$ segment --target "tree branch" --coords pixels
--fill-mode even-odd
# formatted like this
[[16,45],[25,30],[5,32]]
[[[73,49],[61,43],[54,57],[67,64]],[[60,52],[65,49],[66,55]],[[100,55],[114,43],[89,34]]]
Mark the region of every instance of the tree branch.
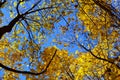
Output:
[[[37,11],[43,10],[51,8],[54,8],[52,7],[47,7],[43,8],[37,9],[36,10],[28,12],[29,10],[22,14],[19,14],[7,25],[0,28],[0,40],[4,34],[8,32],[11,32],[12,29],[17,22],[21,19],[22,19],[21,22],[23,20],[26,15],[33,13]],[[19,13],[19,11],[17,12]]]
[[5,4],[6,0],[2,1],[4,2],[0,1],[0,8]]
[[31,11],[31,10],[37,6],[41,1],[42,0],[40,0],[34,4],[27,12]]
[[46,7],[38,9],[31,11],[24,13],[26,14],[30,14],[38,11],[48,9],[55,8],[57,7]]
[[19,20],[19,19],[23,17],[23,15],[17,15],[9,24],[0,28],[0,39],[1,39],[3,35],[7,32],[11,32],[11,31],[14,26]]
[[[108,13],[111,17],[117,19],[120,23],[120,12],[118,11],[117,13],[117,9],[113,7],[113,6],[108,4],[104,2],[100,2],[99,0],[93,0],[96,5],[97,5],[102,9]],[[119,27],[120,24],[119,24],[118,24],[117,28],[120,28],[120,25]]]
[[56,54],[57,50],[56,49],[52,57],[44,70],[38,73],[36,73],[28,71],[24,71],[16,70],[12,68],[10,68],[6,66],[1,63],[0,62],[0,67],[1,67],[6,70],[17,73],[28,74],[35,75],[39,75],[45,73],[50,65]]
[[96,56],[91,50],[86,48],[86,47],[79,43],[79,42],[75,37],[76,43],[77,41],[78,46],[82,47],[84,50],[88,51],[91,55],[97,59],[102,60],[109,63],[114,64],[119,70],[120,68],[120,67],[112,61],[108,60],[107,59]]

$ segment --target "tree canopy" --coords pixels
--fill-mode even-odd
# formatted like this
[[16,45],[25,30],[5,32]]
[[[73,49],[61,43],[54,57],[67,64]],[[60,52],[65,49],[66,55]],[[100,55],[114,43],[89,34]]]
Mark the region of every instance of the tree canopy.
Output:
[[120,0],[0,0],[0,79],[8,80],[18,80],[16,79],[25,80],[119,80],[120,78]]

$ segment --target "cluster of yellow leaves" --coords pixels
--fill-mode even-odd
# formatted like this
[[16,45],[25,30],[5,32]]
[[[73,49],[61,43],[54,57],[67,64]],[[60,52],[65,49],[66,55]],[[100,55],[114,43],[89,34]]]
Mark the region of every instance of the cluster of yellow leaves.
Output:
[[[15,63],[22,61],[22,59],[26,57],[30,58],[30,61],[33,62],[37,63],[36,54],[35,55],[33,52],[34,50],[38,50],[38,47],[31,42],[29,45],[34,45],[35,48],[31,49],[29,46],[28,51],[29,49],[31,53],[28,53],[27,50],[19,50],[18,47],[14,46],[17,44],[16,42],[11,45],[7,40],[1,39],[0,44],[0,63],[1,63],[6,66],[9,66],[10,68],[22,70],[24,69],[20,66],[24,65],[28,66],[27,65],[26,63],[22,64],[21,63],[17,64]],[[11,79],[12,80],[16,80],[16,78],[19,78],[19,74],[15,73],[14,72],[5,70],[3,78],[5,80]],[[40,66],[42,67],[41,64]],[[33,57],[33,53],[34,55]],[[41,68],[40,70],[42,70]]]
[[19,75],[14,73],[15,72],[5,72],[5,74],[3,78],[5,80],[16,80],[17,77],[19,77]]
[[50,30],[54,27],[53,24],[49,23],[49,22],[45,23],[44,24],[44,28],[47,28],[45,29]]
[[60,50],[54,47],[49,47],[45,49],[43,53],[42,58],[44,62],[44,63],[46,66],[48,62],[51,58],[51,57],[56,49],[57,49],[57,52],[53,60],[52,61],[52,62],[47,70],[47,72],[45,74],[50,77],[48,78],[51,80],[57,80],[60,76],[60,79],[67,79],[65,78],[70,79],[70,77],[65,73],[68,72],[69,72],[69,66],[74,63],[74,59],[75,60],[73,56],[72,55],[68,56],[68,51],[64,50]]
[[[86,28],[85,27],[85,31],[88,31],[90,33],[90,37],[93,39],[98,39],[98,44],[94,47],[92,51],[96,56],[109,60],[108,57],[108,55],[109,51],[113,49],[113,46],[116,41],[120,35],[119,32],[119,30],[112,29],[111,25],[115,23],[114,19],[112,19],[110,14],[106,11],[102,9],[97,5],[96,4],[95,2],[94,4],[94,0],[79,0],[80,6],[79,10],[80,12],[78,14],[79,19],[81,20],[83,24]],[[89,54],[91,53],[86,53],[86,54],[81,56],[81,57],[77,58],[79,59],[80,64],[84,62],[85,64],[81,65],[84,67],[79,71],[85,70],[83,74],[83,75],[86,74],[93,75],[91,74],[96,72],[95,71],[97,72],[97,76],[105,75],[105,78],[111,80],[116,79],[114,78],[120,74],[120,73],[118,68],[113,65],[110,64],[106,62],[99,60],[95,58],[91,55]],[[110,9],[109,5],[107,5],[104,3],[111,3],[111,0],[108,1],[108,0],[100,0],[103,1],[103,4],[109,11]],[[106,72],[109,67],[111,70],[111,72]],[[88,68],[83,68],[86,67],[86,62],[89,65]],[[111,61],[115,62],[116,60],[114,59]],[[87,69],[88,73],[87,73],[85,69]],[[109,30],[111,29],[111,34]],[[88,72],[93,72],[91,73]],[[82,73],[81,71],[80,73]],[[94,74],[93,76],[95,76]]]
[[[69,56],[67,51],[65,50],[61,50],[57,49],[57,52],[55,57],[54,58],[47,71],[45,74],[50,77],[48,78],[50,79],[54,79],[54,80],[59,78],[60,77],[62,79],[70,79],[71,75],[70,77],[66,72],[68,72],[70,74],[74,75],[74,79],[76,80],[80,79],[81,80],[86,76],[84,75],[91,75],[89,76],[93,77],[97,76],[99,78],[103,75],[104,75],[106,79],[110,79],[111,80],[116,78],[120,73],[118,68],[114,65],[102,60],[100,60],[94,57],[89,53],[79,53],[78,57],[76,58],[72,57],[74,56],[72,55]],[[46,66],[50,58],[53,54],[56,48],[54,47],[48,47],[48,49],[47,47],[43,53],[42,58],[44,62],[44,63]],[[94,55],[101,55],[99,56],[103,55],[105,55],[101,58],[106,58],[107,60],[107,57],[103,57],[105,56],[108,54],[104,54],[107,52],[100,53],[100,54],[97,52],[103,52],[96,49],[100,47],[96,47],[92,52],[96,54]],[[108,71],[109,68],[112,71]],[[63,75],[65,76],[60,76]]]
[[[25,54],[21,51],[20,52],[17,48],[16,50],[11,47],[10,48],[10,43],[6,40],[1,40],[0,43],[0,60],[1,58],[0,63],[1,63],[7,66],[13,67],[15,62],[17,61],[21,61],[21,57]],[[3,76],[4,80],[12,79],[10,80],[15,80],[14,76],[15,77],[19,77],[17,76],[19,75],[11,72],[5,71],[4,78]],[[12,74],[11,75],[11,73],[12,73]]]
[[[67,79],[69,80],[71,77],[75,79],[76,80],[80,79],[82,80],[85,75],[96,76],[100,77],[99,78],[103,75],[105,75],[105,78],[111,80],[120,74],[119,70],[113,65],[107,62],[102,61],[95,58],[89,53],[79,53],[79,54],[78,58],[74,58],[74,56],[72,55],[68,55],[68,51],[64,50],[60,50],[56,48],[57,47],[47,47],[42,54],[43,66],[42,63],[38,64],[37,71],[39,72],[46,67],[54,53],[56,49],[57,49],[57,52],[52,62],[48,68],[46,73],[45,74],[50,80],[54,80],[59,78],[63,80]],[[86,26],[86,31],[88,31],[90,32],[90,36],[94,39],[100,35],[99,43],[98,44],[92,51],[94,54],[102,58],[108,59],[108,51],[112,49],[112,42],[113,42],[116,37],[117,39],[119,35],[117,31],[112,31],[112,33],[108,35],[107,32],[107,31],[110,27],[110,26],[113,22],[108,13],[107,13],[103,10],[102,10],[91,0],[79,0],[79,2],[81,5],[80,9],[79,7],[80,13],[78,13],[79,20],[80,18],[82,22],[83,21],[84,26]],[[21,56],[23,56],[24,52],[17,50],[19,44],[20,42],[16,43],[18,42],[13,43],[13,45],[11,48],[8,44],[10,43],[7,41],[1,41],[0,44],[0,50],[1,50],[0,54],[0,58],[1,58],[5,59],[1,61],[3,63],[10,66],[14,65],[15,60],[16,61],[20,61],[21,60]],[[48,23],[50,22],[45,22],[43,25],[45,29],[51,30],[54,26],[55,25]],[[26,30],[30,30],[30,29],[35,32],[35,30],[36,32],[35,25],[30,25],[32,26],[31,29],[29,25]],[[5,80],[10,79],[14,78],[8,75],[10,74],[5,74],[4,77]],[[55,18],[50,17],[45,20],[45,21],[54,20],[55,22]],[[38,20],[42,19],[38,16],[35,16],[33,20]],[[52,13],[57,13],[57,11],[61,8],[56,8],[58,9],[53,10],[54,12]],[[64,27],[62,28],[61,28],[63,32],[67,30],[68,29]],[[31,47],[29,48],[29,52],[33,52],[34,48],[33,50]],[[64,12],[62,12],[63,17],[65,15],[67,14]],[[69,2],[67,2],[61,6],[65,6],[65,4],[69,4]],[[29,45],[30,46],[31,46],[33,45],[31,41]],[[13,15],[15,14],[11,13],[11,17],[15,16]],[[70,44],[64,44],[64,46],[68,46]],[[46,78],[43,73],[43,79]],[[40,26],[41,25],[36,23],[36,25],[37,25]],[[18,34],[21,32],[19,31],[16,33]],[[64,0],[59,0],[59,2],[63,1]],[[33,61],[32,57],[31,56],[31,61]],[[14,6],[16,6],[16,3],[14,3]],[[76,38],[78,38],[78,35],[76,35]],[[7,48],[7,50],[5,51],[3,50]],[[111,69],[111,71],[108,71],[108,69]],[[31,78],[28,78],[28,80],[31,80]],[[53,1],[55,2],[55,0],[50,0]],[[13,50],[13,48],[16,49],[16,50]],[[38,48],[34,49],[37,50],[38,50]],[[54,4],[56,3],[51,3]],[[22,32],[24,33],[23,30]],[[29,53],[28,56],[30,55]],[[71,0],[73,1],[75,0]],[[37,13],[36,15],[38,15]],[[112,38],[113,40],[111,40]],[[106,0],[105,1],[106,3]],[[31,17],[32,19],[32,16]]]
[[[84,0],[79,0],[80,7],[79,10],[80,12],[78,14],[78,18],[82,21],[84,26],[86,27],[85,31],[89,31],[90,33],[90,35],[92,39],[96,39],[100,34],[101,38],[101,39],[105,39],[104,38],[106,35],[107,30],[109,29],[114,22],[110,15],[109,15],[107,11],[105,11],[99,7],[99,6],[95,4],[93,0],[88,0],[90,1]],[[108,2],[108,0],[101,0],[105,2],[103,3]],[[103,5],[106,6],[108,5]],[[118,36],[117,34],[116,36]],[[111,0],[109,1],[110,2]],[[109,7],[108,8],[109,10]]]
[[[83,80],[82,79],[85,75],[89,75],[93,77],[97,76],[99,79],[103,74],[106,80],[107,79],[111,80],[115,79],[119,74],[120,76],[120,72],[119,69],[115,66],[107,62],[100,60],[99,60],[94,57],[89,53],[84,53],[86,54],[81,54],[77,59],[78,63],[77,61],[78,66],[79,64],[80,66],[79,70],[75,73],[76,77],[76,80],[81,79],[79,80]],[[107,70],[110,69],[110,71]]]
[[[89,53],[82,53],[76,52],[78,53],[78,57],[76,58],[72,55],[68,55],[68,51],[64,50],[60,50],[55,47],[49,47],[45,49],[41,56],[42,58],[42,59],[41,63],[37,65],[37,71],[39,72],[44,69],[48,64],[56,49],[58,49],[57,50],[56,54],[48,68],[46,72],[38,77],[43,79],[47,77],[51,80],[63,79],[68,79],[70,80],[72,75],[72,78],[75,80],[81,79],[79,80],[81,80],[86,76],[84,75],[97,76],[99,78],[103,75],[104,75],[106,79],[110,79],[111,80],[113,79],[120,74],[119,69],[115,66],[107,62],[105,62],[101,60],[99,60],[94,57]],[[0,57],[5,58],[5,60],[4,61],[0,61],[2,62],[6,65],[8,65],[8,64],[12,66],[15,63],[7,59],[9,57],[5,54],[9,54],[9,52],[5,53],[2,52],[0,55]],[[97,46],[91,51],[96,55],[100,55],[100,56],[104,54],[104,56],[101,58],[106,58],[107,60],[107,57],[103,57],[108,55],[104,53],[106,53],[107,52],[100,53],[98,52],[103,52],[99,49],[101,45]],[[18,78],[18,74],[15,74],[11,75],[8,77],[9,74],[5,74],[4,77],[5,80],[8,80],[6,79],[10,78],[14,80],[14,76],[17,76]],[[16,60],[21,56],[18,54],[19,52],[18,50],[17,55],[15,52],[12,57],[14,61],[15,59]],[[4,49],[4,45],[5,46],[9,44],[7,41],[3,42],[5,41],[1,42],[1,49]],[[30,80],[34,78],[28,76],[27,79]],[[109,68],[112,71],[108,71]],[[15,58],[16,56],[17,58],[17,59]],[[115,79],[118,80],[120,79]]]
[[16,48],[9,45],[10,43],[6,40],[4,41],[0,41],[0,58],[3,58],[4,60],[0,62],[2,62],[7,65],[7,64],[11,65],[9,64],[14,64],[15,61],[17,61],[21,60],[21,58],[24,54],[24,52],[22,51],[17,50],[19,49],[13,49]]

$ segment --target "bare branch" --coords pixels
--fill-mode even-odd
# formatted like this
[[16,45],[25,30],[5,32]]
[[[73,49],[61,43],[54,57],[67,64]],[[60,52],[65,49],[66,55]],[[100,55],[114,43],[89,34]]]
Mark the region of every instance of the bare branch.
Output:
[[25,14],[29,14],[39,11],[47,9],[55,8],[57,7],[46,7],[38,9],[28,12],[29,11],[25,12]]
[[37,6],[41,1],[42,0],[40,0],[34,4],[27,12],[31,11],[31,10]]

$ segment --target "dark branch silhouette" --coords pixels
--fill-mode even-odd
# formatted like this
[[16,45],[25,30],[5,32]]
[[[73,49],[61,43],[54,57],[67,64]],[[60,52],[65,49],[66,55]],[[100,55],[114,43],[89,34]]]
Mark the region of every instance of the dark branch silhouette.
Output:
[[[8,32],[11,32],[12,28],[14,27],[17,22],[27,19],[25,17],[29,14],[42,10],[53,8],[54,7],[46,7],[33,10],[33,8],[34,8],[42,1],[40,0],[37,2],[29,9],[24,13],[20,13],[19,8],[19,4],[23,1],[20,1],[18,2],[16,7],[17,15],[12,21],[9,21],[11,22],[7,25],[1,27],[0,30],[0,40],[4,34]],[[52,61],[55,55],[57,50],[56,50],[54,54],[48,64],[45,69],[38,73],[36,73],[28,71],[22,71],[11,68],[10,68],[6,66],[1,63],[0,62],[0,67],[4,68],[3,69],[17,73],[28,74],[34,75],[38,75],[43,73],[47,71],[47,69]],[[0,7],[7,1],[5,0],[2,2],[0,0]],[[28,0],[24,0],[26,1]]]
[[14,26],[19,20],[19,19],[23,17],[23,15],[19,15],[17,16],[7,25],[0,28],[0,39],[1,39],[3,35],[7,32],[11,32],[11,31]]
[[56,8],[54,7],[46,7],[34,10],[32,10],[34,7],[38,5],[38,3],[42,0],[39,1],[31,8],[24,13],[22,14],[19,13],[18,5],[19,7],[20,1],[18,4],[17,9],[16,7],[18,15],[7,25],[6,26],[2,26],[0,29],[0,40],[4,34],[8,32],[11,32],[12,29],[16,23],[20,20],[22,20],[20,21],[24,20],[26,15],[36,12],[42,10],[53,8]]
[[92,52],[91,49],[86,48],[86,47],[79,42],[75,36],[75,41],[77,42],[78,46],[82,47],[82,48],[88,52],[94,57],[97,59],[102,60],[106,62],[110,63],[114,65],[119,69],[120,69],[119,65],[115,64],[114,61],[111,61],[107,59],[99,57]]
[[[120,29],[120,23],[119,25],[120,19],[120,12],[114,7],[110,4],[104,3],[106,2],[101,2],[98,0],[93,0],[95,4],[105,11],[110,15],[112,19],[116,19],[113,21],[116,23],[110,26]],[[78,0],[77,1],[78,6],[81,7],[82,11],[87,15],[93,24],[97,27],[93,20],[92,20],[90,16],[89,17],[87,13],[86,13],[80,5],[80,2],[79,4]]]
[[1,0],[0,3],[0,7],[1,7],[5,4],[6,0],[1,1],[3,0]]
[[[96,5],[97,5],[102,9],[108,13],[111,17],[111,18],[115,19],[113,18],[117,19],[115,20],[117,25],[113,25],[113,27],[115,27],[119,29],[120,29],[120,23],[119,25],[120,19],[120,12],[116,10],[118,9],[114,8],[111,4],[104,3],[106,2],[101,2],[98,0],[93,0]],[[118,21],[118,22],[117,23],[117,21]]]
[[6,66],[1,63],[0,62],[0,67],[1,67],[6,70],[17,73],[28,74],[34,75],[38,75],[42,74],[46,72],[49,66],[54,58],[56,54],[57,50],[56,49],[52,57],[47,65],[45,69],[38,73],[36,73],[28,71],[24,71],[16,70],[12,68],[10,68]]

